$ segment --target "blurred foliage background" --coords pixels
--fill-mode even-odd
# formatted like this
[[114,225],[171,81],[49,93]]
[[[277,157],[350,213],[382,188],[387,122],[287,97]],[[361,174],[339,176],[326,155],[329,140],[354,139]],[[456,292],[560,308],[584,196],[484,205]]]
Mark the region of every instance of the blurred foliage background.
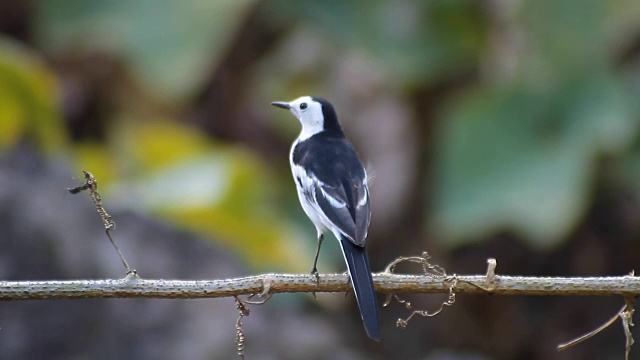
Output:
[[[11,279],[113,277],[122,276],[117,257],[101,234],[100,222],[87,198],[65,196],[64,189],[75,185],[83,169],[96,175],[105,201],[119,225],[115,235],[129,260],[143,277],[221,278],[263,272],[308,272],[316,247],[314,229],[299,207],[288,167],[288,150],[300,127],[294,117],[271,108],[269,102],[316,94],[331,99],[351,140],[373,173],[372,196],[373,216],[368,243],[374,270],[380,270],[397,256],[428,252],[451,273],[483,273],[486,257],[497,257],[499,274],[588,276],[626,274],[640,262],[640,2],[583,0],[567,2],[544,0],[425,1],[147,0],[1,0],[0,11],[0,229],[0,278]],[[320,294],[318,302],[305,295],[280,295],[244,320],[249,341],[246,355],[252,359],[554,359],[621,358],[625,346],[622,331],[612,330],[558,355],[555,345],[598,326],[619,308],[622,299],[458,297],[457,305],[436,318],[416,319],[406,330],[394,329],[395,318],[407,315],[399,305],[382,310],[384,342],[373,345],[365,338],[352,296]],[[0,304],[0,358],[120,358],[157,359],[192,358],[225,359],[234,355],[234,304],[221,300],[193,301],[92,301]],[[344,271],[336,244],[326,241],[320,260],[320,272]],[[410,297],[415,307],[432,308],[442,300],[436,295]]]

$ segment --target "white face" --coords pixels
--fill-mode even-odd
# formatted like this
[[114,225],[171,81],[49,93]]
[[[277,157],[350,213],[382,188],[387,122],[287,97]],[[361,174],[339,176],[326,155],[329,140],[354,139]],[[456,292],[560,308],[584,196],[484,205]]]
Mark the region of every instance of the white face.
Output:
[[303,96],[289,103],[290,110],[299,120],[302,125],[302,130],[299,139],[302,140],[306,139],[323,130],[324,122],[321,104],[315,101],[309,96]]

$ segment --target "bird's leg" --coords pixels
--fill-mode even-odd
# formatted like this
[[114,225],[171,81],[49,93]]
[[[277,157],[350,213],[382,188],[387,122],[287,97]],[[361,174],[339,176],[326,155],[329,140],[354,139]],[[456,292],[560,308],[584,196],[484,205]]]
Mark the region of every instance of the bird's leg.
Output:
[[316,279],[316,282],[319,283],[319,274],[317,268],[317,264],[321,247],[324,236],[324,234],[320,233],[318,235],[318,244],[315,256],[313,267],[311,271],[311,275],[314,275]]

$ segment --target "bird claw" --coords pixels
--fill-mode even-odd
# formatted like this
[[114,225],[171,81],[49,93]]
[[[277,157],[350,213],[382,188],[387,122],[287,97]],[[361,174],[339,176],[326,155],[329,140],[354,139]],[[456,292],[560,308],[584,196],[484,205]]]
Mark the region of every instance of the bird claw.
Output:
[[[351,286],[352,286],[352,283],[351,278],[352,277],[348,276],[348,285]],[[350,288],[349,290],[346,290],[344,296],[346,298],[350,292]],[[346,275],[348,275],[348,272],[343,273]]]
[[317,284],[319,284],[319,274],[317,268],[314,267],[310,273],[311,275],[315,277],[316,283]]
[[[318,269],[314,267],[311,272],[310,274],[315,277],[316,283],[317,286],[319,283],[319,274],[317,270]],[[317,301],[318,300],[317,296],[315,292],[312,292],[312,296],[313,295],[315,300]]]

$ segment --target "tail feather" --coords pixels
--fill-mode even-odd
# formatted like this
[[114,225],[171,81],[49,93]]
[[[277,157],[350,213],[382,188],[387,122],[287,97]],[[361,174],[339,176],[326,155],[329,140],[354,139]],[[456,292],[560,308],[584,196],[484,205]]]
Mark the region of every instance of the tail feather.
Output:
[[354,244],[348,239],[342,237],[339,239],[343,254],[347,264],[349,274],[352,284],[363,323],[368,336],[376,341],[380,341],[379,309],[376,294],[371,273],[367,254],[365,248]]

